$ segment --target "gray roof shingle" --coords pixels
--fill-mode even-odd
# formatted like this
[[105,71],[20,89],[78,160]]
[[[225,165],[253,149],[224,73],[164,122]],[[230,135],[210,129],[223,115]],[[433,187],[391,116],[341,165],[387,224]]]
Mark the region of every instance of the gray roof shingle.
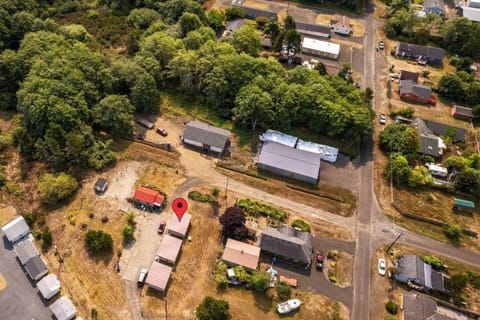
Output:
[[402,42],[398,42],[396,54],[399,55],[403,53],[408,54],[406,55],[422,56],[434,59],[441,60],[445,57],[445,50],[438,48],[434,47],[422,46],[414,44]]
[[441,136],[446,134],[447,128],[452,127],[455,129],[455,136],[453,140],[454,142],[465,141],[466,131],[464,128],[456,127],[441,123],[429,120],[422,119],[424,120],[426,126],[430,129],[433,134]]
[[418,97],[425,99],[431,99],[432,95],[432,89],[429,87],[422,85],[417,84],[413,81],[409,79],[410,80],[401,80],[399,90],[400,88],[400,94],[405,94],[412,93],[416,95]]
[[411,80],[416,83],[418,82],[419,74],[417,73],[404,70],[401,70],[399,74],[399,79],[402,80]]
[[311,263],[312,255],[312,246],[313,240],[312,235],[308,232],[301,231],[285,226],[280,226],[282,227],[274,228],[268,227],[263,229],[260,246],[262,250],[297,261],[307,264]]
[[212,146],[224,149],[231,133],[227,130],[212,126],[206,123],[199,121],[194,120],[189,122],[186,127],[184,132],[183,137],[184,138],[196,141],[206,145]]
[[25,263],[25,268],[32,279],[36,280],[48,272],[48,268],[44,260],[39,256],[34,256]]

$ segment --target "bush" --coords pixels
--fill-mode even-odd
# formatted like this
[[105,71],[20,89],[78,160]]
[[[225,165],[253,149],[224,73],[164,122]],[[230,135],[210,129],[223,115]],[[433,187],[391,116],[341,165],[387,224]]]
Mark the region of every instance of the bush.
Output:
[[231,316],[229,312],[229,306],[228,302],[220,299],[218,300],[212,297],[207,296],[197,308],[196,311],[196,318],[199,320],[230,320]]
[[127,215],[127,222],[130,226],[134,226],[135,224],[135,220],[134,222],[135,216],[136,215],[132,212],[129,212]]
[[37,240],[41,240],[42,236],[42,232],[40,230],[36,229],[33,232],[34,238]]
[[7,180],[6,181],[6,177],[4,173],[0,172],[0,187],[4,186]]
[[217,285],[221,287],[225,287],[227,285],[228,281],[226,271],[227,273],[227,266],[223,261],[219,260],[218,260],[216,264],[214,275],[214,279],[217,283]]
[[243,18],[244,16],[244,12],[240,7],[236,6],[229,6],[225,11],[226,17],[228,21],[232,20],[236,18]]
[[291,295],[291,289],[289,285],[287,283],[283,282],[279,282],[276,286],[275,288],[279,299],[281,301],[290,299]]
[[122,233],[124,242],[127,243],[134,239],[134,234],[135,230],[131,225],[127,225],[123,227]]
[[32,214],[27,212],[23,213],[22,215],[26,222],[29,226],[30,227],[32,227],[34,222],[34,218]]
[[447,281],[447,286],[454,294],[458,294],[462,292],[463,288],[464,290],[467,285],[469,280],[468,274],[466,272],[462,272],[451,276]]
[[43,204],[50,205],[55,204],[64,199],[70,196],[78,187],[78,183],[75,178],[65,173],[61,173],[57,175],[50,174],[46,174],[41,177],[38,182],[38,186],[40,193],[41,201]]
[[234,269],[235,276],[239,281],[244,282],[249,282],[251,278],[251,275],[247,272],[243,266],[236,266]]
[[394,117],[398,115],[407,118],[411,119],[415,111],[412,107],[403,107],[405,108],[401,108],[398,110],[391,112],[390,116]]
[[89,230],[85,236],[85,240],[86,246],[89,251],[94,254],[98,254],[112,250],[113,245],[113,241],[111,235],[100,230]]
[[215,198],[216,197],[219,195],[220,191],[220,189],[216,187],[215,186],[212,190],[212,194]]
[[192,191],[188,193],[188,197],[193,200],[198,202],[213,203],[215,202],[215,199],[211,196],[207,194],[203,194],[197,191]]
[[330,281],[334,283],[336,283],[337,280],[335,276],[334,275],[330,275],[329,278]]
[[396,315],[398,311],[398,306],[395,302],[391,301],[388,301],[385,306],[388,312],[393,315]]
[[462,230],[460,226],[455,224],[453,224],[449,226],[444,228],[444,233],[446,236],[448,238],[453,241],[459,241],[462,234]]
[[431,265],[434,270],[441,271],[444,269],[444,265],[442,261],[438,258],[434,256],[425,256],[421,258],[424,262],[430,265]]
[[254,290],[258,292],[265,292],[268,288],[269,287],[270,275],[268,272],[264,271],[254,271],[252,275],[251,280],[253,287]]
[[42,248],[45,250],[49,248],[52,244],[52,235],[50,231],[49,230],[45,230],[42,234],[42,241],[43,239]]
[[244,210],[248,215],[262,215],[274,221],[284,221],[288,218],[288,213],[284,211],[281,211],[272,206],[252,200],[248,198],[244,198],[237,201],[237,206]]
[[296,219],[292,222],[291,226],[295,228],[295,227],[300,229],[303,231],[310,232],[311,230],[310,225],[305,221],[301,219]]
[[329,259],[335,260],[338,256],[339,254],[338,250],[332,250],[328,252],[327,257]]

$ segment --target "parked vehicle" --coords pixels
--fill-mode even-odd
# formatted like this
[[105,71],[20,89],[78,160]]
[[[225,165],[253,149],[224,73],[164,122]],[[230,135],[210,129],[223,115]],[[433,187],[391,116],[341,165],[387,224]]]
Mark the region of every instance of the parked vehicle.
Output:
[[385,114],[381,113],[383,114],[380,114],[379,119],[379,123],[383,125],[386,124],[387,120]]
[[384,42],[383,41],[379,41],[378,45],[378,49],[383,50],[384,50]]
[[159,227],[157,231],[158,234],[163,234],[165,230],[166,226],[166,221],[162,221],[159,226]]
[[157,128],[156,131],[156,133],[160,134],[161,136],[166,137],[168,134],[167,130],[163,128]]
[[283,302],[277,305],[277,310],[279,314],[286,314],[291,312],[299,308],[301,304],[301,301],[298,299],[290,299],[290,300]]
[[320,271],[324,270],[323,269],[324,256],[322,251],[321,250],[317,250],[315,251],[316,265],[316,269]]
[[386,261],[384,259],[380,258],[378,261],[378,273],[383,276],[385,275],[386,271]]
[[139,274],[137,282],[137,286],[140,288],[142,288],[146,279],[146,278],[148,271],[148,270],[144,268],[142,269],[141,269]]
[[137,123],[144,127],[148,129],[152,129],[154,126],[154,124],[144,119],[139,119],[138,118]]

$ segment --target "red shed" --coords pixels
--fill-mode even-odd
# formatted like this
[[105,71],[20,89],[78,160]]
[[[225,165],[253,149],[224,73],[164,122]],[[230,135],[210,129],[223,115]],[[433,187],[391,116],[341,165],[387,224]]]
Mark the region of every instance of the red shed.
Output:
[[165,196],[159,193],[158,191],[141,186],[136,188],[133,198],[136,206],[141,209],[152,211],[159,211],[164,207],[165,203]]

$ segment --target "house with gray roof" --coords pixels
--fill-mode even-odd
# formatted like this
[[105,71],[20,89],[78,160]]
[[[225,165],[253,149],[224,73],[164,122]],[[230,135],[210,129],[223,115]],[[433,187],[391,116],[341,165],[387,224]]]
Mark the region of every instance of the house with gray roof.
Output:
[[259,158],[257,162],[258,169],[267,171],[275,174],[281,176],[294,179],[312,184],[317,184],[319,179],[321,154],[297,149],[283,144],[270,141],[265,141],[262,146]]
[[417,132],[419,136],[419,147],[418,152],[426,155],[430,155],[436,158],[443,156],[443,150],[446,149],[446,146],[442,139],[436,135],[429,129],[424,120],[416,118],[412,121],[412,125]]
[[34,256],[27,261],[24,266],[28,274],[32,280],[37,281],[47,274],[48,273],[48,269],[47,265],[43,259],[39,256]]
[[445,5],[443,0],[424,0],[424,11],[427,13],[432,13],[437,14],[441,16],[444,16],[445,14],[445,8],[444,10]]
[[407,71],[405,70],[401,70],[399,74],[399,80],[410,80],[416,83],[418,83],[419,75],[418,73],[414,72]]
[[397,57],[401,57],[409,59],[418,60],[426,60],[426,63],[430,64],[435,65],[441,64],[443,59],[445,55],[445,50],[440,48],[434,47],[424,46],[408,43],[402,42],[398,42],[395,53]]
[[268,20],[278,20],[278,18],[277,13],[273,11],[260,9],[246,6],[242,5],[236,5],[239,7],[243,10],[245,18],[254,20],[258,17],[264,17]]
[[411,80],[400,80],[399,93],[401,98],[403,99],[426,104],[435,104],[436,100],[432,96],[432,89],[427,86],[418,84]]
[[32,258],[40,255],[38,251],[30,239],[26,239],[22,241],[21,241],[14,245],[14,250],[18,258],[22,264],[23,265],[24,265]]
[[212,126],[204,122],[193,120],[187,124],[182,137],[182,142],[187,145],[198,147],[207,152],[212,151],[219,154],[229,153],[230,141],[230,131],[220,128]]
[[312,24],[311,23],[295,21],[296,25],[296,29],[300,34],[308,36],[324,38],[330,39],[331,35],[330,34],[331,30],[330,26],[326,25]]
[[312,259],[313,242],[313,238],[310,233],[286,226],[282,226],[277,228],[268,227],[263,229],[260,241],[260,249],[274,255],[279,256],[292,261],[303,264],[310,264]]
[[424,122],[426,126],[430,129],[433,134],[440,136],[444,136],[447,132],[448,128],[452,128],[455,129],[455,135],[452,140],[454,141],[452,142],[461,142],[465,141],[466,131],[467,133],[466,129],[441,123],[435,121],[423,119]]
[[433,290],[439,292],[445,292],[445,279],[448,278],[445,274],[432,270],[431,265],[424,263],[418,256],[412,255],[405,255],[400,257],[396,264],[397,273],[392,277],[397,281],[419,290],[429,291]]
[[443,306],[439,306],[436,301],[428,296],[422,294],[416,293],[404,293],[402,297],[402,305],[403,319],[406,320],[446,320],[463,319],[467,319],[466,315],[461,314],[457,311],[447,308]]

